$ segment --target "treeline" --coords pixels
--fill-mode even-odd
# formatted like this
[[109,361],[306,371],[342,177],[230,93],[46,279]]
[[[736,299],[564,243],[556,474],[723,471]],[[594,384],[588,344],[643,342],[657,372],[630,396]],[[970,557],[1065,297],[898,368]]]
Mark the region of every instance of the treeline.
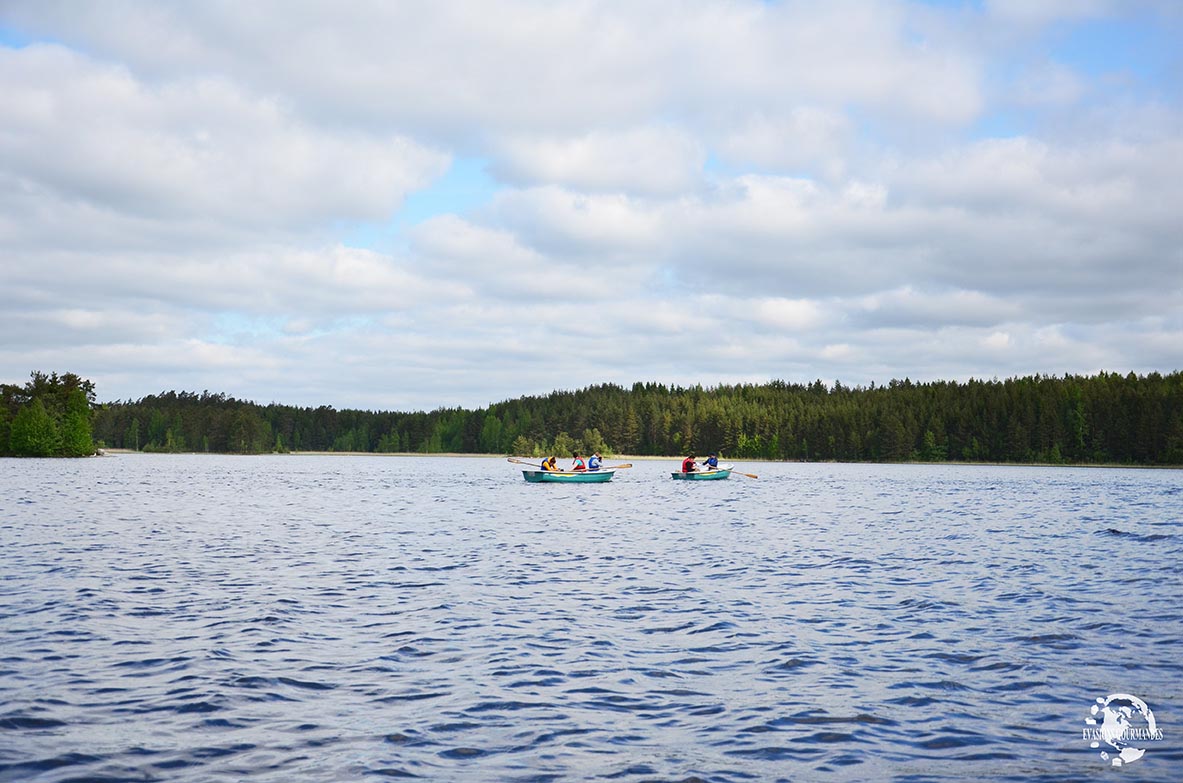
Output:
[[72,373],[62,375],[33,372],[30,381],[23,386],[0,384],[0,456],[45,457],[75,457],[86,456],[96,453],[92,437],[92,409],[95,397],[94,384]]
[[1183,464],[1183,372],[1164,375],[1039,376],[987,381],[916,383],[906,380],[871,387],[773,382],[768,384],[681,388],[654,383],[598,386],[506,401],[479,410],[441,409],[433,412],[399,413],[254,404],[220,394],[171,392],[101,406],[95,414],[95,438],[108,446],[143,450],[251,453],[294,450],[318,451],[498,453],[537,456],[553,453],[566,457],[573,450],[644,455],[670,455],[717,450],[730,457],[782,460],[1051,462],[1056,463]]

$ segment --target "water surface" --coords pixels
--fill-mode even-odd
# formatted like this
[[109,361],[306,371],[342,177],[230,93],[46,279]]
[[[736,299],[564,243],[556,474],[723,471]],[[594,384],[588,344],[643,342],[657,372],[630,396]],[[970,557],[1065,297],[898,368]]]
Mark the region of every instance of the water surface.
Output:
[[[1083,779],[1178,780],[1183,766],[1183,471],[892,465],[739,464],[759,480],[670,482],[674,462],[639,462],[607,484],[531,485],[504,459],[121,455],[77,461],[0,460],[0,781],[331,781],[412,778],[479,781],[1052,780]],[[1126,770],[1111,770],[1080,733],[1095,697],[1137,694],[1151,707],[1166,737]]]

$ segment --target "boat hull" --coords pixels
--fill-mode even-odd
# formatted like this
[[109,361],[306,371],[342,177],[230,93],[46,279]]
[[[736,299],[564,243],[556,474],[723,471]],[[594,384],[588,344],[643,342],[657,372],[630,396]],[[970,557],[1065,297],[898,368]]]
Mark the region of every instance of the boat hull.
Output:
[[686,473],[680,472],[672,472],[672,478],[675,480],[718,480],[727,479],[731,473],[731,469],[720,469],[712,471],[699,471]]
[[558,472],[535,470],[522,470],[523,476],[527,482],[536,483],[603,483],[611,480],[615,471],[611,469],[604,470],[571,472]]

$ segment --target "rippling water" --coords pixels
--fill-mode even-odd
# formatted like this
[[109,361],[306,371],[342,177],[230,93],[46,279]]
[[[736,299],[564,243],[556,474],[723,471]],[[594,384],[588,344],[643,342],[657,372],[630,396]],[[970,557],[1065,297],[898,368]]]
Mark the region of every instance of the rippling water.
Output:
[[[74,461],[0,460],[0,781],[334,781],[413,777],[471,781],[1060,780],[1178,780],[1183,769],[1183,471],[748,463],[758,480],[670,482],[672,463],[642,462],[605,485],[534,485],[504,460],[443,458],[123,456]],[[1134,766],[1112,771],[1080,733],[1096,696],[1136,694],[1150,705],[1164,734]]]

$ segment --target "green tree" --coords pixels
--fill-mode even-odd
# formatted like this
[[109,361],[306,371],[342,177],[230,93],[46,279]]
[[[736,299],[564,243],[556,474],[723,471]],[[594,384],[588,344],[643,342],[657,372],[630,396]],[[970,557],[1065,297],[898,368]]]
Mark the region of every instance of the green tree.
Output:
[[487,453],[499,453],[502,451],[501,440],[503,428],[502,421],[497,417],[490,414],[485,417],[479,439],[479,447],[482,452]]
[[934,433],[930,430],[926,430],[924,434],[921,453],[921,458],[925,461],[933,462],[944,461],[947,456],[947,447],[943,444],[938,444]]
[[632,405],[627,405],[624,421],[622,427],[622,441],[617,444],[623,453],[630,454],[636,453],[640,444],[640,434],[642,430],[642,424],[636,410]]
[[910,454],[912,445],[907,436],[906,430],[900,417],[893,412],[886,415],[883,420],[880,431],[880,457],[886,461],[898,461],[906,459]]
[[510,451],[514,456],[534,456],[534,443],[524,436],[520,435],[512,443]]
[[163,412],[157,408],[153,408],[150,413],[147,435],[147,443],[157,449],[164,448],[168,440],[167,434],[168,426],[167,420]]
[[555,437],[553,447],[553,451],[556,456],[565,457],[569,456],[578,450],[578,445],[574,439],[565,431],[561,431]]
[[397,431],[391,430],[381,437],[376,450],[381,453],[393,453],[402,451],[400,436]]
[[356,431],[351,429],[334,439],[332,450],[340,452],[351,452],[357,450],[355,443],[356,441]]
[[57,427],[40,398],[35,398],[28,404],[21,407],[12,422],[10,436],[10,449],[15,456],[44,457],[56,455],[60,449],[61,439]]
[[80,389],[76,388],[69,393],[66,405],[66,411],[61,428],[61,452],[64,456],[73,457],[89,456],[95,453],[91,423],[91,411],[85,393]]
[[582,445],[582,453],[586,454],[590,454],[594,452],[609,452],[610,450],[603,438],[598,428],[584,429],[583,437],[581,441]]
[[123,440],[124,447],[138,451],[141,449],[140,434],[140,422],[139,418],[133,418],[127,430]]
[[183,420],[179,412],[173,415],[171,424],[166,432],[166,450],[172,452],[178,452],[185,451],[187,447],[185,435],[185,428]]
[[259,453],[265,450],[264,444],[268,442],[268,430],[259,416],[248,410],[242,409],[235,412],[231,421],[229,432],[229,444],[231,453]]

